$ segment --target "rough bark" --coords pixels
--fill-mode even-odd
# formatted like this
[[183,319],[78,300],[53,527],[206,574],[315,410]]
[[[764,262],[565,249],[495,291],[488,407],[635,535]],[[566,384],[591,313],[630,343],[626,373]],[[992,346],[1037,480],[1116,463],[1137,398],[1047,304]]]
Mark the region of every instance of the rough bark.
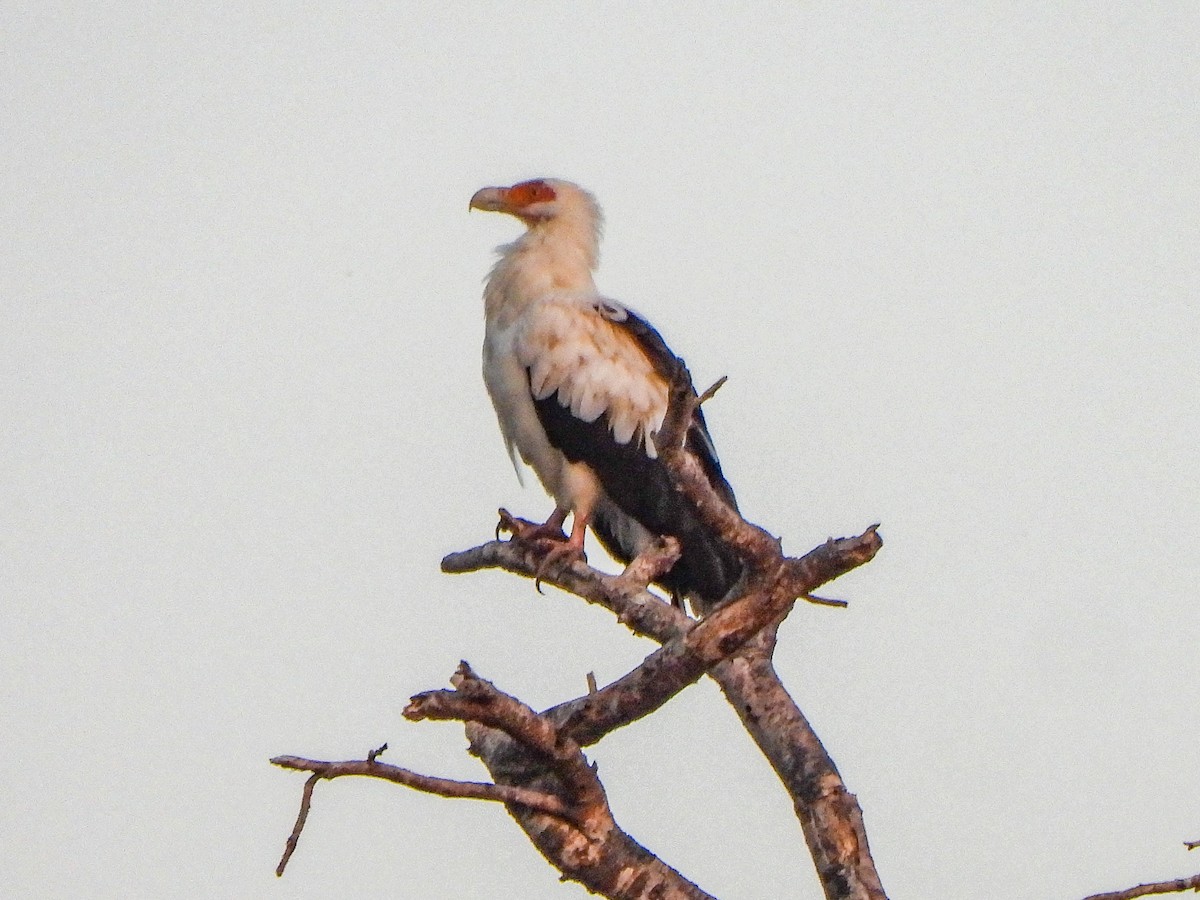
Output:
[[877,899],[886,897],[870,855],[862,813],[855,796],[849,793],[833,761],[801,711],[781,683],[772,663],[776,629],[772,628],[759,633],[739,653],[719,665],[710,673],[779,777],[793,801],[793,807],[827,898],[858,897]]

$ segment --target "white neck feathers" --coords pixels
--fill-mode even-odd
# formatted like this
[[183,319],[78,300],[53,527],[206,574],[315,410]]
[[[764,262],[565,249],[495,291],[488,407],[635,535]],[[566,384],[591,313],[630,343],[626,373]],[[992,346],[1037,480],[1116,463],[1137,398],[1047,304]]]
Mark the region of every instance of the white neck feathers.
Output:
[[573,197],[551,216],[531,223],[526,233],[513,243],[497,248],[500,255],[487,280],[484,293],[486,317],[497,324],[521,314],[528,305],[549,297],[594,296],[596,289],[592,274],[598,262],[601,221],[600,211],[591,197],[580,190],[580,197]]

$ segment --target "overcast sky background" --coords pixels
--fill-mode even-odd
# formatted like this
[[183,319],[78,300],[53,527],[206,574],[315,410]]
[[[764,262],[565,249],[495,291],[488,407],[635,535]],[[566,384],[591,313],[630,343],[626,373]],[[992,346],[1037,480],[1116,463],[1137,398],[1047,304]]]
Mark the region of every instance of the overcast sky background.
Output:
[[[826,589],[850,609],[799,607],[783,629],[777,665],[863,805],[874,857],[891,898],[1070,898],[1197,871],[1181,842],[1199,838],[1200,436],[1200,8],[1195,4],[701,4],[670,12],[629,5],[247,3],[220,10],[158,4],[50,4],[0,11],[0,746],[0,893],[7,897],[574,897],[497,805],[438,799],[363,779],[323,783],[286,877],[272,875],[296,813],[303,777],[267,765],[277,753],[352,759],[387,740],[389,761],[453,778],[486,778],[456,726],[402,721],[408,695],[444,685],[459,660],[540,708],[621,676],[654,648],[581,601],[507,575],[441,576],[440,556],[487,540],[501,504],[533,518],[551,509],[540,488],[518,488],[479,376],[482,278],[519,223],[466,210],[475,189],[546,174],[574,179],[596,192],[608,216],[599,285],[652,318],[702,382],[731,378],[705,412],[744,511],[797,552],[879,521],[886,545],[876,561]],[[785,794],[710,682],[592,749],[620,824],[722,900],[822,896]]]

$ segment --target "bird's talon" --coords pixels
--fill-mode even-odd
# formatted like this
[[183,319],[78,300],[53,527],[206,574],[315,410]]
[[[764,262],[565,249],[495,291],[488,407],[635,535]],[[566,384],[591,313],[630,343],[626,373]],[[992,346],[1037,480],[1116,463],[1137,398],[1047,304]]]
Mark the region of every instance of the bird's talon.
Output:
[[553,516],[544,523],[536,523],[514,516],[502,508],[499,512],[500,519],[496,527],[497,539],[499,535],[506,532],[512,534],[512,540],[523,543],[537,545],[543,542],[548,542],[555,546],[565,543],[569,540],[561,528],[561,519]]
[[498,521],[495,530],[496,539],[500,540],[500,535],[507,532],[516,536],[520,528],[520,521],[505,509],[501,507],[498,511]]
[[577,561],[586,562],[586,555],[582,549],[569,541],[562,543],[556,543],[549,547],[538,564],[535,574],[535,587],[539,593],[544,593],[540,585],[550,569],[557,565],[565,565]]

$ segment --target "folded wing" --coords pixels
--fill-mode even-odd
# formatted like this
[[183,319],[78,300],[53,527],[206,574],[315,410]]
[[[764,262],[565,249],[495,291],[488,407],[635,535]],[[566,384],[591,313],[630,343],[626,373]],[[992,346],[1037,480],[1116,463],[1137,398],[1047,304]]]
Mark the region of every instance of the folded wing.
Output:
[[[654,328],[627,308],[608,300],[546,304],[528,322],[517,342],[517,354],[527,368],[536,412],[551,444],[571,462],[585,462],[595,473],[609,501],[598,506],[591,526],[608,551],[624,563],[635,557],[653,535],[672,535],[681,541],[682,557],[660,582],[679,596],[688,596],[702,613],[723,598],[736,583],[743,569],[739,559],[700,523],[691,504],[676,490],[651,438],[666,416],[670,380],[680,363]],[[724,477],[701,411],[697,408],[687,433],[684,449],[696,457],[716,491],[736,509],[734,493]]]

